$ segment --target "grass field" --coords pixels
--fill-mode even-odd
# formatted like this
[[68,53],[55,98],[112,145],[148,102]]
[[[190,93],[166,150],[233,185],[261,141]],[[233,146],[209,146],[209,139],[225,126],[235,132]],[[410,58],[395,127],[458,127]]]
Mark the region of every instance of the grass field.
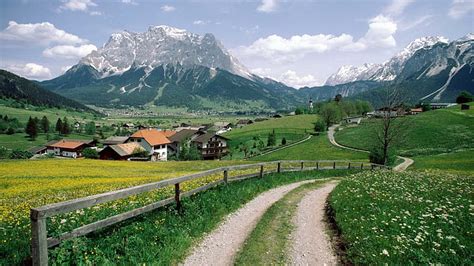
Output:
[[3,105],[0,102],[0,115],[7,115],[12,118],[16,118],[22,123],[26,123],[30,117],[37,117],[41,119],[44,116],[48,117],[51,123],[55,123],[58,118],[68,117],[69,121],[89,121],[95,119],[93,114],[84,112],[80,112],[72,111],[64,109],[50,108],[40,108],[31,106],[27,109],[15,108]]
[[[8,149],[16,149],[25,150],[37,146],[43,145],[48,142],[46,134],[39,134],[37,138],[32,141],[26,134],[22,133],[17,133],[12,135],[0,134],[0,147],[2,146]],[[73,139],[93,139],[93,136],[82,134],[70,134],[64,138]],[[52,133],[50,135],[50,140],[53,140],[53,137],[57,135]],[[62,139],[65,136],[61,136]]]
[[415,169],[438,169],[443,171],[457,174],[461,175],[474,176],[474,150],[463,150],[461,151],[457,151],[450,153],[439,154],[437,155],[419,156],[413,157],[414,161],[414,165],[412,167]]
[[[474,103],[471,103],[471,110],[465,111],[461,111],[459,105],[448,109],[435,110],[427,112],[414,116],[408,116],[400,119],[409,120],[408,124],[407,135],[404,139],[401,144],[395,147],[399,154],[409,156],[426,155],[430,155],[450,152],[461,149],[474,148]],[[370,120],[365,120],[360,126],[342,129],[336,133],[336,140],[341,144],[357,148],[368,149],[371,147],[373,140],[373,128],[376,123],[374,118]]]
[[[29,208],[47,204],[90,195],[179,176],[199,171],[231,164],[239,164],[244,162],[237,161],[161,162],[162,163],[107,161],[80,159],[76,160],[68,159],[51,159],[47,160],[33,160],[1,161],[0,166],[0,228],[4,228],[0,232],[0,257],[16,263],[27,254],[29,237]],[[162,196],[168,191],[161,193],[156,193],[152,196],[146,195],[141,198],[133,198],[126,201],[126,208],[145,203],[151,199]],[[70,226],[74,226],[97,217],[85,215],[80,220],[76,219]],[[199,185],[208,179],[203,179],[196,183],[184,183],[184,189],[186,190]],[[58,220],[49,223],[57,231],[66,229],[65,225],[58,225]],[[104,204],[103,208],[124,208],[123,204],[114,202],[110,205]]]
[[257,156],[250,159],[253,160],[264,161],[283,160],[349,160],[368,161],[368,154],[344,149],[336,147],[330,144],[326,132],[318,136],[314,136],[309,140],[303,143],[262,156]]
[[472,226],[473,214],[473,194],[474,179],[445,173],[419,172],[412,171],[404,173],[396,173],[388,172],[363,172],[342,181],[331,194],[330,203],[347,249],[347,257],[351,263],[358,265],[385,264],[391,265],[416,264],[432,264],[465,265],[472,264],[474,247]]
[[[40,160],[36,161],[8,161],[0,163],[0,185],[1,205],[0,228],[0,264],[19,264],[29,255],[29,208],[103,192],[178,176],[201,170],[232,164],[243,163],[234,161],[176,162],[153,163],[79,160]],[[128,223],[124,226],[118,226],[87,237],[83,237],[63,243],[59,248],[51,250],[50,256],[59,263],[77,262],[92,263],[115,263],[162,262],[167,263],[183,256],[193,240],[217,224],[222,216],[230,212],[258,193],[272,186],[295,180],[346,172],[347,171],[323,171],[311,174],[285,174],[273,179],[267,177],[254,183],[249,183],[237,191],[225,190],[219,194],[210,191],[211,198],[204,198],[196,203],[185,200],[185,217],[178,216],[173,212],[156,212],[148,216],[136,219],[134,223]],[[147,193],[141,196],[132,196],[126,199],[107,203],[79,211],[53,217],[48,220],[48,231],[50,236],[55,236],[87,223],[144,205],[173,194],[170,188]],[[219,175],[212,177],[184,183],[182,189],[186,191],[223,176]]]
[[314,131],[314,123],[319,119],[317,115],[300,115],[296,116],[287,116],[280,118],[274,118],[264,121],[258,122],[239,128],[233,130],[224,134],[223,136],[230,138],[230,144],[234,151],[232,158],[234,159],[239,158],[243,158],[244,154],[237,149],[240,143],[246,144],[254,153],[261,153],[257,148],[253,148],[255,143],[256,146],[259,140],[261,140],[266,148],[269,133],[275,130],[276,136],[276,142],[277,146],[281,145],[282,138],[286,138],[288,144],[302,139],[309,134]]

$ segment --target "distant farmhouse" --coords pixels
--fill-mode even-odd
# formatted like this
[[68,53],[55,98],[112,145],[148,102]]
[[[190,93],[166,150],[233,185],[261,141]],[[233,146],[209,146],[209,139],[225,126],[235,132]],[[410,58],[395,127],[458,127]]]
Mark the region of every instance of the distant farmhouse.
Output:
[[160,131],[156,129],[144,129],[138,131],[131,135],[127,142],[135,142],[140,143],[143,148],[149,153],[151,161],[166,161],[168,156],[168,145],[172,144],[168,138],[175,134],[175,131]]
[[46,153],[55,154],[53,155],[65,157],[76,158],[82,157],[82,153],[84,149],[90,147],[94,147],[96,143],[94,140],[69,140],[65,139],[57,141],[50,143],[46,146]]
[[242,127],[246,125],[249,125],[255,123],[251,120],[247,119],[241,119],[243,120],[239,120],[236,125],[238,126],[236,127]]
[[145,150],[140,143],[136,142],[132,142],[128,143],[124,143],[112,145],[110,145],[106,147],[99,153],[100,159],[105,160],[127,160],[134,156],[135,154],[140,152],[144,152]]
[[219,135],[212,133],[206,133],[195,138],[192,142],[196,144],[202,155],[203,159],[219,159],[228,154],[229,150],[227,143],[229,139]]

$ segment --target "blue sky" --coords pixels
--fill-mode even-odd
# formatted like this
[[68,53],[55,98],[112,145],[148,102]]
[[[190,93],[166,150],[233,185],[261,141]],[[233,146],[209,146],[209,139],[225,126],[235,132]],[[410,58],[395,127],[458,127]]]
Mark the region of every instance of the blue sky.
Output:
[[364,63],[382,63],[401,50],[414,39],[425,36],[444,36],[452,40],[474,31],[474,0],[363,0],[359,1],[329,0],[285,0],[229,0],[160,1],[142,0],[1,0],[0,5],[0,67],[32,79],[48,79],[62,74],[67,67],[76,64],[82,56],[104,44],[112,33],[124,30],[142,32],[152,25],[167,25],[184,29],[199,34],[212,33],[246,66],[253,72],[279,80],[296,87],[321,84],[342,65],[358,65]]

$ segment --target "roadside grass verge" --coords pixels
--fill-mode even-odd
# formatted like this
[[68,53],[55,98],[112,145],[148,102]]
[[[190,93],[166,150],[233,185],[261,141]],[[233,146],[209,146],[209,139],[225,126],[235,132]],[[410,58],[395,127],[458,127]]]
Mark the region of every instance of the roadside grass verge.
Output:
[[323,178],[331,176],[344,176],[357,171],[354,170],[329,170],[325,171],[313,171],[294,173],[271,174],[260,179],[256,178],[232,183],[212,189],[183,200],[183,214],[178,214],[173,206],[169,206],[161,210],[155,211],[120,224],[86,236],[66,241],[56,248],[50,250],[50,257],[53,263],[58,264],[120,264],[124,265],[133,264],[152,264],[163,265],[176,264],[183,260],[193,245],[220,223],[225,216],[233,212],[262,192],[278,186],[303,180]]
[[322,135],[314,136],[309,140],[297,145],[260,156],[252,157],[251,160],[260,161],[287,160],[351,160],[368,161],[368,154],[363,152],[359,152],[345,149],[333,146],[329,141],[325,132]]
[[285,265],[289,263],[288,258],[288,247],[291,233],[294,229],[293,219],[299,202],[308,192],[317,188],[330,180],[323,180],[312,183],[303,185],[291,191],[267,210],[255,228],[245,242],[244,245],[237,255],[235,265]]
[[331,194],[329,201],[343,240],[346,244],[347,259],[354,264],[386,264],[393,265],[414,264],[434,264],[465,265],[472,264],[474,246],[472,225],[473,215],[474,182],[472,178],[458,176],[446,173],[422,172],[411,171],[403,173],[398,173],[386,171],[359,173],[341,181]]

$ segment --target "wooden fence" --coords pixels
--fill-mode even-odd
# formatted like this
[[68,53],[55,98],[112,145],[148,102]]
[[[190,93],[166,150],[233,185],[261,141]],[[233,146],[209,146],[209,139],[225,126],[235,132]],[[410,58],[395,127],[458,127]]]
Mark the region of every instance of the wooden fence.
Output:
[[[72,200],[47,205],[31,209],[30,213],[32,236],[31,244],[33,265],[48,265],[48,248],[58,245],[62,241],[72,238],[82,236],[92,232],[156,209],[175,202],[179,211],[181,207],[181,199],[190,196],[199,192],[207,190],[220,184],[226,184],[232,181],[240,180],[252,177],[262,177],[266,174],[293,171],[334,169],[391,169],[382,165],[364,162],[339,161],[317,161],[299,160],[297,161],[278,161],[241,165],[222,167],[180,177],[123,189]],[[47,218],[53,216],[70,212],[90,207],[104,203],[125,198],[131,196],[170,186],[174,185],[175,196],[168,198],[113,216],[85,225],[63,234],[58,237],[47,237]],[[222,173],[222,179],[186,192],[180,191],[180,183],[193,180],[207,176],[213,175]],[[232,177],[229,176],[230,171],[250,169],[257,167],[259,172]],[[299,167],[291,167],[283,168],[284,164],[291,165],[296,165]],[[273,165],[277,169],[264,171]]]

